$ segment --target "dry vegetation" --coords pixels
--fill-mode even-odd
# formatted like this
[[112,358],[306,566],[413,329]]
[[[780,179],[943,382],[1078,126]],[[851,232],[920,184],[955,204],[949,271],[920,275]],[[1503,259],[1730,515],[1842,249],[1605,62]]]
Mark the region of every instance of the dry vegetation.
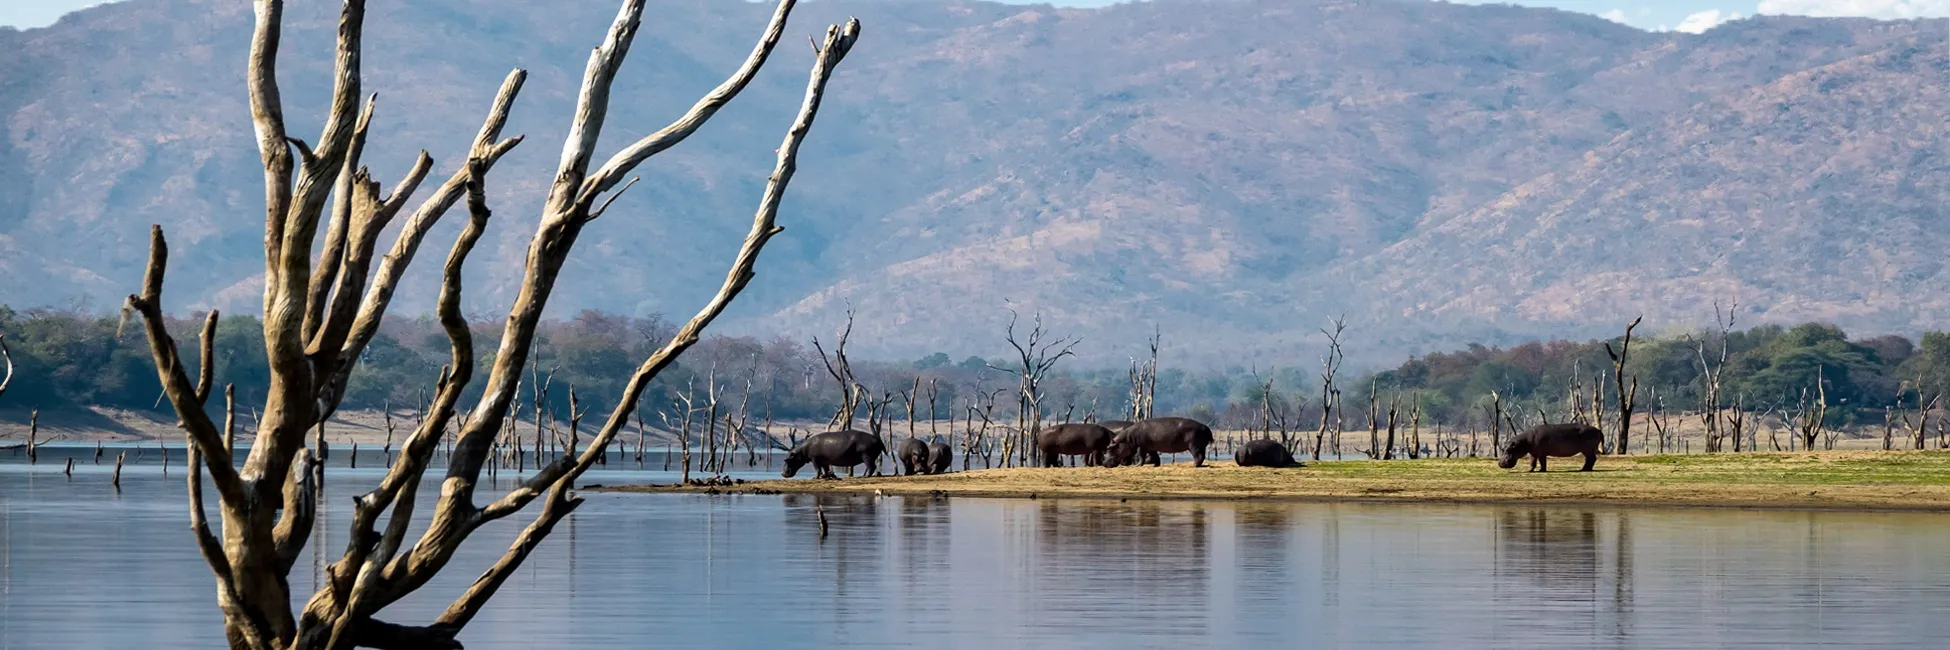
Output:
[[[1032,468],[984,470],[933,476],[863,478],[834,481],[798,480],[766,481],[710,491],[834,493],[934,494],[937,490],[949,496],[1171,498],[1563,503],[1771,508],[1858,508],[1950,511],[1950,452],[1837,451],[1806,453],[1713,454],[1604,457],[1592,473],[1573,472],[1568,458],[1546,474],[1498,470],[1490,460],[1328,461],[1288,470],[1241,468],[1225,463],[1201,469],[1182,464],[1153,468]],[[627,486],[614,489],[635,492],[706,491],[701,489],[658,486]]]

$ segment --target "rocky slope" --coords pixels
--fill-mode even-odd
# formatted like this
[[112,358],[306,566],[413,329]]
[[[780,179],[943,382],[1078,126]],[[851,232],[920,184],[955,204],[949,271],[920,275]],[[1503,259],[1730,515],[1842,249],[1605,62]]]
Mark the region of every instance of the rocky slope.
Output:
[[[835,81],[753,293],[729,315],[732,330],[802,335],[829,330],[849,303],[860,315],[857,344],[865,354],[995,353],[1008,306],[1044,312],[1054,328],[1086,336],[1085,355],[1117,360],[1157,323],[1188,360],[1292,362],[1331,314],[1350,313],[1361,355],[1384,358],[1475,341],[1608,330],[1632,312],[1675,323],[1708,319],[1713,297],[1737,298],[1770,319],[1830,318],[1855,330],[1906,331],[1942,326],[1945,246],[1944,34],[1940,23],[1788,18],[1742,20],[1699,35],[1645,33],[1597,18],[1550,10],[1379,0],[1156,1],[1088,10],[957,2],[815,2],[796,12],[793,38],[854,14],[867,25],[866,40]],[[0,303],[112,305],[138,281],[146,223],[165,223],[177,245],[170,288],[177,307],[255,308],[261,251],[260,190],[240,74],[249,28],[248,6],[221,0],[134,0],[88,10],[47,29],[1,33],[0,114]],[[367,68],[381,103],[370,159],[381,178],[395,178],[421,147],[450,169],[502,74],[518,65],[532,73],[511,129],[530,138],[491,178],[498,220],[477,259],[468,308],[485,316],[504,308],[564,129],[583,60],[615,9],[611,1],[402,0],[373,3]],[[552,308],[688,313],[723,275],[803,84],[806,49],[784,46],[757,83],[698,136],[645,168],[643,182],[585,236]],[[661,126],[737,65],[770,7],[726,0],[655,0],[611,116],[611,145]],[[325,91],[331,3],[294,3],[283,71],[293,124],[316,123]],[[402,307],[431,306],[430,263],[407,288]]]

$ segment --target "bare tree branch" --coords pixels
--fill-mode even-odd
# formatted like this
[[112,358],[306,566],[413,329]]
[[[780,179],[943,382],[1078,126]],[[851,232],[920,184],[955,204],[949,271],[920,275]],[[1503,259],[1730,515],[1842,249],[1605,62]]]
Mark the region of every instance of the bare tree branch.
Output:
[[[276,61],[281,38],[283,0],[257,0],[254,4],[255,24],[249,57],[247,83],[254,126],[265,172],[266,200],[266,279],[267,285],[279,270],[280,246],[283,239],[284,220],[290,201],[292,162],[283,116],[283,108],[276,73]],[[267,290],[264,307],[269,312],[272,296]]]
[[195,390],[195,400],[200,403],[206,403],[214,380],[214,342],[219,313],[212,309],[207,316],[200,338],[200,360],[198,381]]
[[770,238],[783,230],[776,225],[777,212],[785,190],[796,170],[797,153],[813,122],[830,76],[858,38],[860,24],[852,19],[844,26],[829,26],[825,44],[811,73],[805,97],[798,115],[778,151],[778,161],[754,217],[753,226],[717,294],[663,347],[649,357],[632,377],[614,410],[590,445],[566,471],[559,464],[543,470],[543,474],[561,472],[542,511],[498,563],[487,572],[440,617],[439,623],[464,627],[533,548],[533,543],[582,502],[566,494],[576,479],[591,466],[624,427],[641,394],[658,373],[699,340],[702,332],[753,279],[759,254]]
[[[763,35],[741,67],[673,123],[623,149],[609,159],[582,187],[576,202],[587,205],[600,193],[608,191],[645,160],[679,143],[693,133],[733,98],[742,91],[762,66],[781,37],[796,0],[784,0],[779,3]],[[593,137],[588,144],[593,146]]]
[[334,282],[344,255],[344,248],[348,232],[354,217],[354,186],[361,184],[367,174],[359,166],[376,103],[375,95],[369,98],[356,123],[348,154],[341,170],[334,192],[335,200],[332,218],[327,229],[327,236],[322,253],[313,269],[306,303],[308,306],[304,328],[307,341],[314,337],[320,325],[327,296]]
[[14,363],[10,353],[5,343],[5,338],[4,333],[0,333],[0,358],[4,359],[6,367],[6,373],[4,378],[0,378],[0,396],[3,396],[15,373]]
[[179,415],[179,426],[183,428],[192,443],[199,446],[215,486],[226,500],[243,498],[244,486],[230,460],[215,424],[204,410],[196,387],[191,384],[183,368],[176,344],[167,332],[161,307],[161,291],[167,264],[168,248],[162,229],[158,226],[152,226],[150,253],[142,294],[129,296],[127,305],[142,316],[160,379],[167,397]]
[[[463,166],[417,209],[402,228],[391,249],[380,261],[375,276],[367,290],[339,353],[340,360],[330,384],[342,387],[348,379],[360,354],[375,335],[399,283],[425,236],[453,204],[461,198],[472,172],[472,163]],[[470,150],[469,160],[483,160],[483,173],[522,141],[521,136],[501,141],[500,136],[526,77],[525,70],[516,69],[506,77]],[[404,197],[397,193],[394,200],[403,201]]]

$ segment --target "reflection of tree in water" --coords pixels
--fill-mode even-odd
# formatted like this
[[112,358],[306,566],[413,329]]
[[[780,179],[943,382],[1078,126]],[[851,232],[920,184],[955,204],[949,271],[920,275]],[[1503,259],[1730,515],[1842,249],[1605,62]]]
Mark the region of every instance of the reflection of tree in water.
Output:
[[912,602],[938,595],[942,577],[947,575],[950,550],[949,521],[950,501],[918,496],[892,498],[898,504],[896,528],[898,543],[893,561],[900,570],[900,582],[905,602]]
[[1595,587],[1598,550],[1597,515],[1593,512],[1537,508],[1524,510],[1508,509],[1497,512],[1499,558],[1497,569],[1510,578],[1528,578],[1547,588],[1591,592]]
[[[788,549],[812,549],[785,551],[801,557],[813,556],[832,569],[833,633],[844,639],[849,632],[847,623],[869,613],[857,609],[855,592],[872,596],[877,590],[877,563],[884,557],[885,531],[880,528],[878,521],[881,503],[872,497],[862,496],[822,494],[818,495],[784,495],[784,510],[789,538],[802,541],[789,543]],[[828,535],[822,540],[819,535],[817,512],[822,509],[828,524]]]
[[[1206,620],[1197,613],[1207,611],[1210,599],[1209,512],[1204,504],[1149,501],[1111,502],[1037,502],[1035,534],[1037,551],[1030,567],[1037,572],[1032,581],[1042,616],[1087,628],[1098,625],[1155,635],[1202,635]],[[1105,619],[1100,621],[1079,621],[1087,617]]]
[[1297,575],[1290,556],[1294,507],[1290,504],[1240,503],[1234,505],[1236,562],[1238,575],[1234,607],[1242,609],[1241,616],[1247,620],[1279,620],[1288,609],[1286,591]]
[[1507,600],[1550,604],[1550,608],[1566,614],[1582,612],[1590,617],[1561,619],[1567,623],[1586,625],[1592,633],[1605,633],[1620,639],[1628,628],[1633,604],[1633,581],[1629,513],[1548,508],[1514,509],[1498,510],[1495,576],[1499,589],[1517,588],[1520,592]]

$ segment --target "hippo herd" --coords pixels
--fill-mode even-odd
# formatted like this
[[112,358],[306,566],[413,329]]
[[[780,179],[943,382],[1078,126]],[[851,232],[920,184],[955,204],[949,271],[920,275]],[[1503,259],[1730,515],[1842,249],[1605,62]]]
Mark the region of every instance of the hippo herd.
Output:
[[[1036,437],[1036,446],[1045,467],[1063,467],[1066,457],[1075,457],[1082,466],[1160,465],[1162,454],[1191,453],[1194,467],[1203,467],[1214,436],[1209,426],[1189,418],[1165,417],[1140,420],[1061,424],[1044,429]],[[874,435],[853,429],[815,434],[788,451],[782,476],[792,478],[807,464],[814,466],[816,478],[837,479],[834,468],[864,465],[867,476],[879,475],[880,458],[888,453],[884,442]],[[1603,442],[1602,431],[1585,424],[1551,424],[1535,427],[1512,438],[1497,465],[1512,470],[1522,457],[1530,457],[1529,471],[1547,471],[1547,457],[1585,456],[1582,471],[1591,471]],[[894,455],[905,475],[946,473],[952,465],[953,449],[944,442],[909,438],[900,442]],[[1287,448],[1274,440],[1260,439],[1244,443],[1234,451],[1234,461],[1241,467],[1293,468],[1302,466]]]
[[940,441],[925,442],[916,438],[908,438],[900,444],[896,456],[902,467],[902,473],[906,475],[925,474],[939,474],[948,472],[953,460],[953,452],[949,445]]
[[[1062,467],[1065,457],[1075,456],[1082,465],[1109,467],[1144,464],[1159,465],[1161,454],[1190,452],[1195,466],[1203,466],[1214,437],[1212,430],[1203,423],[1186,418],[1166,417],[1141,420],[1061,424],[1040,431],[1035,440],[1045,467]],[[816,434],[788,450],[782,476],[792,478],[806,465],[813,465],[816,478],[837,478],[833,468],[865,465],[866,476],[879,475],[881,457],[887,454],[885,443],[873,434],[852,429]],[[945,473],[950,469],[954,450],[945,442],[909,438],[901,441],[892,455],[905,475]],[[1278,455],[1263,451],[1245,454],[1244,465],[1263,457],[1265,467],[1297,467],[1290,454]]]

